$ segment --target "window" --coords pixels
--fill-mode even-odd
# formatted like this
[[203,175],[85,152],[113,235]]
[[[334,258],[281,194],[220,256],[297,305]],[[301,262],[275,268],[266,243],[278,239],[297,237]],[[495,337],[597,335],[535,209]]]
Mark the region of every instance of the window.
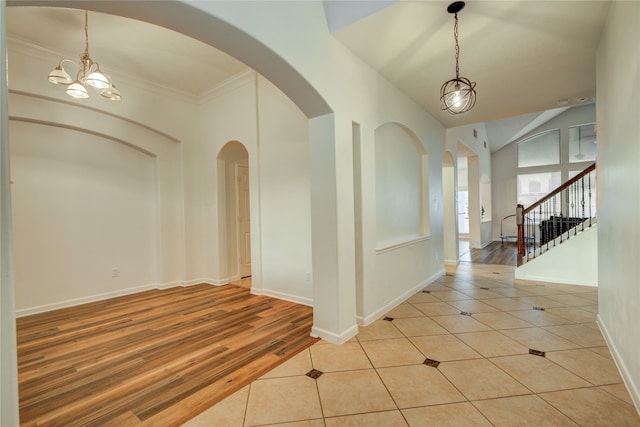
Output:
[[534,136],[523,141],[518,144],[518,168],[526,167],[550,165],[555,165],[560,163],[559,145],[560,139],[560,132],[558,128],[557,130],[548,131]]
[[522,204],[526,207],[531,205],[535,202],[549,193],[561,184],[561,176],[560,172],[547,172],[545,173],[523,174],[517,176],[517,196],[518,204]]
[[569,128],[569,162],[572,163],[580,162],[595,161],[596,157],[597,145],[595,128],[595,124],[588,124]]

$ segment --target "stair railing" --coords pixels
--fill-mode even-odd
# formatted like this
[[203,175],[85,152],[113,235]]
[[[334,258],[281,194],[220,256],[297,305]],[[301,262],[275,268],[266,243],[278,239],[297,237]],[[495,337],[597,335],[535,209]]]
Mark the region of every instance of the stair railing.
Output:
[[596,164],[594,163],[535,203],[525,208],[522,204],[517,205],[516,214],[516,221],[518,233],[517,243],[518,253],[518,266],[544,252],[592,226],[596,211],[595,190],[596,178],[595,174]]

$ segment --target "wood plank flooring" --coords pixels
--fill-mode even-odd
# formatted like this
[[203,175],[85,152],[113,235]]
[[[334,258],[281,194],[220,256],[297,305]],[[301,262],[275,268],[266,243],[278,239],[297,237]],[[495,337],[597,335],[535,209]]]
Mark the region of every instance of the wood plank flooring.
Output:
[[190,287],[155,290],[25,317],[17,319],[19,393],[21,426],[178,426],[318,340],[310,337],[313,313],[312,308],[266,297],[251,295],[248,289],[232,286],[195,285]]
[[517,266],[517,245],[513,242],[506,242],[502,245],[500,241],[494,241],[482,249],[472,249],[468,252],[461,255],[460,257],[460,261],[475,263],[508,265]]

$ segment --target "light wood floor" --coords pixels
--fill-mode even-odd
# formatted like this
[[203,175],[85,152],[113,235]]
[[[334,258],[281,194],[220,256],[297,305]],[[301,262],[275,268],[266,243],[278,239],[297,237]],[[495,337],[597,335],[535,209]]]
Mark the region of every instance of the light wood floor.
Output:
[[192,287],[150,291],[17,319],[20,409],[21,426],[177,426],[317,341],[310,337],[312,308],[266,297],[250,295],[249,290],[234,286],[197,285]]

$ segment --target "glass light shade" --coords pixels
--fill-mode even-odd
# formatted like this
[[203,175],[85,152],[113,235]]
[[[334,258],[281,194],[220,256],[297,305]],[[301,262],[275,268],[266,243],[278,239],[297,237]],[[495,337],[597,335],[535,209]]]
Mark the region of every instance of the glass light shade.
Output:
[[73,81],[69,74],[68,74],[60,64],[56,68],[49,73],[48,78],[49,82],[56,84],[63,84],[67,85],[72,83]]
[[458,77],[444,83],[441,88],[441,94],[442,110],[447,111],[452,114],[460,114],[472,109],[476,101],[475,83],[464,77]]
[[76,81],[67,87],[66,93],[71,96],[75,98],[86,98],[90,97],[86,89],[79,81]]
[[111,86],[102,90],[101,93],[102,96],[111,100],[117,101],[122,99],[122,97],[119,91],[115,86]]
[[99,71],[95,71],[90,74],[86,79],[86,83],[91,86],[97,88],[101,89],[105,89],[111,86],[110,82],[109,82],[108,78]]

